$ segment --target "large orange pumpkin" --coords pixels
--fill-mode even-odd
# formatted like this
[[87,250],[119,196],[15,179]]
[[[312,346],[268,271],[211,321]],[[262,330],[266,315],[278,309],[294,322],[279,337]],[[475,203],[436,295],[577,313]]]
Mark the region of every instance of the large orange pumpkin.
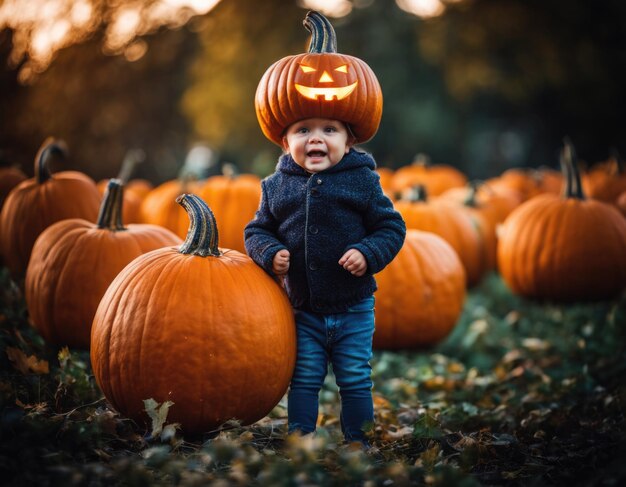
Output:
[[287,389],[295,362],[295,324],[292,310],[285,291],[247,256],[236,251],[218,248],[217,226],[211,211],[201,199],[194,195],[183,195],[177,199],[189,213],[191,224],[187,238],[180,249],[172,247],[153,251],[136,258],[114,280],[99,305],[92,327],[91,360],[96,381],[106,397],[119,412],[138,421],[147,422],[143,401],[150,398],[158,402],[171,401],[175,404],[169,409],[168,422],[179,422],[185,432],[198,433],[209,431],[233,417],[247,425],[265,416],[279,401]]
[[14,188],[7,198],[0,214],[0,249],[6,264],[14,278],[19,278],[25,273],[35,240],[43,230],[53,223],[68,218],[82,218],[91,222],[97,218],[101,197],[93,180],[83,173],[75,171],[62,171],[51,175],[48,165],[50,156],[56,154],[65,157],[67,151],[63,142],[49,138],[42,145],[35,159],[34,177],[24,181]]
[[282,139],[285,129],[296,121],[309,118],[330,118],[340,120],[349,125],[357,143],[365,142],[374,136],[378,128],[382,114],[382,92],[375,74],[365,62],[355,57],[338,53],[335,31],[329,21],[318,12],[308,12],[303,24],[312,34],[308,53],[284,57],[275,63],[266,71],[257,88],[255,99],[256,114],[264,135],[270,140],[282,147]]
[[380,349],[409,349],[435,345],[447,336],[456,324],[461,313],[465,297],[465,271],[457,254],[447,242],[433,233],[414,230],[408,230],[403,247],[391,263],[376,276],[378,287],[376,294],[376,330],[374,336],[374,347]]
[[582,190],[578,170],[573,160],[573,148],[567,143],[561,156],[566,172],[566,188],[562,197],[550,194],[539,195],[524,203],[512,212],[501,227],[498,249],[498,264],[502,277],[513,292],[525,296],[565,302],[607,299],[619,294],[626,285],[626,221],[614,207],[596,200],[586,199]]
[[237,175],[233,174],[210,176],[198,190],[198,194],[210,207],[214,213],[215,217],[220,223],[220,240],[223,246],[240,252],[245,253],[244,238],[244,228],[254,217],[261,198],[261,183],[259,178],[252,174]]
[[170,245],[180,244],[182,240],[170,231],[162,227],[145,224],[131,224],[124,228],[122,222],[122,207],[123,189],[120,180],[110,180],[96,224],[83,219],[67,219],[49,226],[36,240],[26,274],[25,285],[25,296],[31,321],[33,325],[47,341],[59,345],[88,349],[90,342],[90,331],[95,312],[101,299],[109,285],[120,271],[133,259],[146,252]]

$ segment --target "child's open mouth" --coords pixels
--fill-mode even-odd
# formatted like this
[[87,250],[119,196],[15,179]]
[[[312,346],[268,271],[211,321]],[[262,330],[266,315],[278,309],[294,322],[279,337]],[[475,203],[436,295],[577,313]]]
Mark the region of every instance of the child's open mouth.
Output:
[[322,158],[326,156],[326,152],[318,150],[315,150],[307,152],[307,156],[311,158]]

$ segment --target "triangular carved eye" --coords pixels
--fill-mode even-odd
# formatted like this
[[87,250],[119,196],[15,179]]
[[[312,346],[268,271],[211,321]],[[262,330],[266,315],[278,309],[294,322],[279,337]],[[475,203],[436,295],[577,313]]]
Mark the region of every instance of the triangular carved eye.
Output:
[[341,72],[343,73],[347,73],[347,64],[346,66],[345,64],[340,66],[336,68],[335,67],[335,71]]
[[309,66],[303,65],[301,63],[300,67],[301,69],[304,73],[308,73],[316,71],[316,69]]

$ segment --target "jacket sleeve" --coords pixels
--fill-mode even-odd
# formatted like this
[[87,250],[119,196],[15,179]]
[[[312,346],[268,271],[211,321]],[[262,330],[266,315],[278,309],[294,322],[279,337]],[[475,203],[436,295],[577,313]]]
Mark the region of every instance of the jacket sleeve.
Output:
[[371,197],[369,201],[368,209],[364,217],[364,221],[369,234],[358,243],[348,246],[358,250],[365,256],[368,266],[367,273],[374,274],[379,272],[390,263],[402,247],[406,234],[406,225],[400,213],[395,210],[391,201],[383,192],[377,176],[376,176]]
[[254,219],[247,224],[244,231],[244,242],[247,254],[271,276],[275,276],[272,270],[273,266],[273,258],[278,251],[287,247],[277,239],[276,232],[278,227],[278,223],[270,212],[265,181],[262,181],[262,193],[260,205],[255,215]]

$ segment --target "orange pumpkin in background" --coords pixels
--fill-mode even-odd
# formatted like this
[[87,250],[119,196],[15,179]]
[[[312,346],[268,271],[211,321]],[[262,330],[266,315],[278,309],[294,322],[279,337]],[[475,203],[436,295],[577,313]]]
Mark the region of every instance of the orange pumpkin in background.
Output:
[[282,147],[282,139],[285,129],[296,121],[309,118],[330,118],[340,120],[348,124],[358,144],[364,142],[375,136],[382,114],[382,92],[375,74],[365,62],[355,57],[337,53],[336,34],[331,24],[321,13],[311,11],[306,14],[304,25],[312,34],[308,53],[284,57],[272,65],[264,74],[257,88],[255,99],[256,114],[263,133],[268,139]]
[[98,214],[101,197],[94,181],[85,174],[75,171],[61,171],[52,175],[48,166],[50,157],[54,155],[66,158],[67,150],[64,142],[49,138],[44,141],[35,158],[34,177],[24,181],[14,188],[6,199],[0,214],[0,250],[13,278],[18,279],[25,274],[33,245],[40,233],[53,223],[68,218],[82,218],[89,221],[95,221]]
[[35,243],[26,274],[25,285],[25,296],[31,322],[46,341],[57,345],[89,349],[92,322],[99,303],[109,285],[117,275],[130,261],[146,252],[162,247],[180,244],[182,240],[170,231],[162,227],[146,224],[131,224],[127,226],[122,225],[123,204],[123,188],[119,180],[111,179],[107,188],[96,223],[81,219],[73,218],[57,222],[44,230]]
[[524,202],[537,195],[547,193],[556,195],[561,194],[563,186],[563,177],[558,171],[548,168],[533,169],[527,168],[512,168],[505,171],[498,177],[487,180],[486,184],[496,192],[512,190],[518,193]]
[[[141,223],[141,213],[140,209],[142,201],[152,188],[152,184],[145,180],[128,180],[137,165],[143,161],[145,157],[145,152],[135,149],[127,151],[120,170],[116,179],[120,181],[124,186],[123,197],[124,195],[124,202],[123,223]],[[101,194],[104,195],[109,185],[109,179],[98,181],[97,186]]]
[[0,168],[0,211],[6,198],[12,189],[27,178],[23,171],[17,167],[13,166],[4,166]]
[[166,420],[179,423],[184,432],[201,433],[210,431],[234,417],[246,425],[263,418],[279,402],[289,385],[295,362],[296,341],[293,311],[284,290],[245,254],[218,247],[217,225],[211,211],[201,199],[194,195],[184,195],[177,199],[189,213],[191,224],[187,238],[180,248],[164,248],[147,253],[132,261],[114,280],[100,303],[92,326],[91,361],[95,378],[103,393],[117,411],[142,423],[149,423],[143,400],[151,398],[158,402],[173,401]]
[[487,248],[478,229],[479,225],[472,216],[449,204],[439,202],[435,199],[429,199],[423,186],[416,186],[408,199],[403,199],[394,203],[395,208],[400,212],[406,224],[407,229],[416,229],[437,234],[449,243],[458,254],[465,269],[468,287],[478,284],[489,269],[489,257]]
[[626,189],[626,167],[620,156],[615,152],[610,159],[605,163],[597,164],[589,170],[583,176],[583,187],[586,194],[590,197],[608,203],[615,204],[618,198]]
[[626,286],[626,220],[614,207],[599,201],[585,198],[580,182],[580,177],[573,155],[573,147],[567,141],[561,155],[567,181],[563,197],[550,194],[539,195],[521,205],[512,212],[501,227],[498,249],[498,265],[503,279],[514,293],[529,297],[564,302],[587,301],[609,299],[619,294]]
[[626,191],[623,191],[618,197],[615,204],[618,209],[622,214],[625,218],[626,216]]
[[174,179],[163,183],[152,190],[145,198],[142,202],[140,208],[140,222],[153,224],[162,226],[172,231],[181,238],[186,238],[189,225],[189,219],[185,211],[180,205],[176,204],[176,198],[182,194],[189,193],[197,194],[201,183],[185,179]]
[[378,288],[375,294],[376,302],[376,328],[373,344],[376,349],[411,349],[432,346],[444,339],[451,331],[457,322],[462,310],[466,293],[465,286],[466,277],[463,266],[456,252],[446,241],[432,233],[408,229],[403,247],[391,263],[376,276]]
[[220,240],[225,247],[245,253],[244,238],[244,228],[254,217],[259,205],[261,197],[261,179],[252,174],[236,175],[229,165],[225,165],[223,170],[224,174],[209,177],[198,189],[198,194],[211,208],[217,220],[221,221]]
[[459,170],[451,166],[443,164],[431,164],[430,160],[425,154],[418,154],[412,164],[399,168],[394,174],[391,184],[394,192],[399,193],[408,190],[417,185],[421,185],[425,187],[430,196],[437,196],[452,188],[463,187],[467,182],[466,176]]

